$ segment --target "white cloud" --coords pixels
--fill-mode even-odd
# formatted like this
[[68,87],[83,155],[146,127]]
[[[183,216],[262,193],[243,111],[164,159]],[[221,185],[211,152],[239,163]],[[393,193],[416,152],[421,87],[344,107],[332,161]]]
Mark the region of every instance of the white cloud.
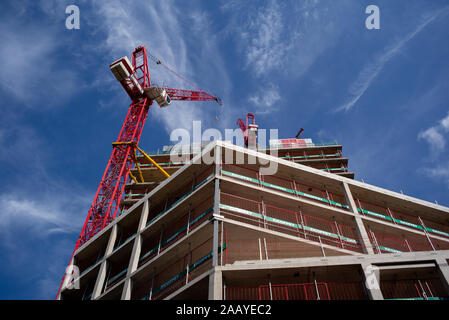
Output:
[[[445,155],[446,139],[445,135],[449,132],[449,111],[447,116],[438,121],[436,125],[429,127],[429,128],[418,133],[418,139],[423,139],[428,143],[430,148],[432,152],[430,159],[430,161],[434,163]],[[441,161],[440,163],[431,167],[423,168],[422,170],[427,176],[436,180],[442,181],[449,186],[449,162],[441,164]]]
[[448,115],[440,121],[440,125],[442,129],[446,132],[448,132],[449,130],[449,113],[448,111]]
[[445,163],[447,164],[440,165],[434,168],[425,168],[424,171],[428,176],[437,180],[441,180],[449,186],[449,163]]
[[449,112],[446,117],[437,122],[438,124],[418,133],[418,139],[422,139],[426,141],[430,146],[433,151],[437,153],[441,152],[445,148],[446,144],[446,139],[445,141],[444,133],[449,131]]
[[383,53],[374,58],[374,60],[364,67],[358,76],[356,81],[350,86],[349,91],[350,96],[347,101],[336,109],[336,111],[342,111],[340,110],[348,111],[356,104],[370,86],[374,80],[379,74],[387,63],[399,53],[404,46],[418,34],[428,25],[440,16],[449,10],[449,6],[430,15],[412,31],[392,45],[384,49]]
[[424,131],[421,131],[418,135],[418,139],[423,139],[428,142],[432,150],[436,151],[440,151],[444,149],[445,145],[445,140],[443,136],[439,131],[437,127],[431,127]]
[[278,109],[278,103],[281,99],[279,92],[279,88],[273,85],[269,86],[269,87],[259,91],[258,93],[249,97],[248,101],[254,104],[256,108],[256,112],[259,114],[267,114],[272,112]]

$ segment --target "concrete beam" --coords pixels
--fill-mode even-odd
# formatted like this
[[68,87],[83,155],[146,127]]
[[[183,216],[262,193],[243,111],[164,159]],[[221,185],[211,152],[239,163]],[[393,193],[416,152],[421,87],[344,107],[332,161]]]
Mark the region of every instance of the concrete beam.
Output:
[[409,252],[397,254],[355,255],[351,255],[319,257],[297,258],[262,260],[252,260],[235,262],[235,263],[221,267],[222,272],[228,271],[272,269],[298,268],[326,266],[339,266],[365,264],[373,264],[402,263],[409,262],[415,264],[421,261],[433,261],[439,259],[445,260],[449,259],[449,250],[442,251],[432,252],[427,251],[417,252]]

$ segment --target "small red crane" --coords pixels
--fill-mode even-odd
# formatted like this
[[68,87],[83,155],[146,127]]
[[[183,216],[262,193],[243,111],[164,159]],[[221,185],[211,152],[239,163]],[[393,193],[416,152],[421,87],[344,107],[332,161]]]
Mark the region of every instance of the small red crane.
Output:
[[[113,143],[113,150],[92,204],[77,242],[69,264],[71,264],[75,251],[116,218],[119,206],[134,158],[133,155],[141,136],[142,130],[150,107],[155,100],[160,107],[168,106],[172,100],[193,101],[215,101],[221,104],[220,99],[200,89],[197,91],[151,86],[146,46],[139,46],[132,54],[132,65],[126,56],[114,62],[110,66],[111,71],[130,97],[132,101],[116,142]],[[188,81],[163,64],[160,60],[151,55],[151,59],[188,83]],[[64,282],[65,275],[58,291],[57,298]]]
[[[258,127],[255,122],[255,115],[252,113],[247,113],[246,118],[246,125],[245,123],[242,119],[238,119],[237,123],[243,133],[245,147],[256,147],[257,141],[257,133]],[[252,123],[249,122],[249,119],[252,119]]]

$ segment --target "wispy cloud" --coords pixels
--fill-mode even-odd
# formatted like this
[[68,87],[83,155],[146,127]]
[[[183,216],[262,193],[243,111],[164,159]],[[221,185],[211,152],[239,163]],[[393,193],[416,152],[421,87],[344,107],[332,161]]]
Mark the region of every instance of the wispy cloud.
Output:
[[[82,223],[91,198],[88,192],[75,183],[68,184],[48,172],[48,158],[49,150],[33,128],[16,123],[9,125],[8,129],[0,129],[0,147],[3,151],[0,155],[0,164],[5,167],[21,173],[10,177],[8,183],[4,185],[0,191],[0,237],[8,237],[15,228],[27,228],[32,235],[44,238],[55,233],[68,233],[82,231],[77,230]],[[14,117],[8,117],[12,124]],[[27,174],[19,170],[24,170],[31,174]],[[3,120],[0,124],[4,128]]]
[[326,49],[333,45],[341,32],[339,28],[335,28],[335,24],[342,21],[341,15],[343,8],[347,8],[347,2],[341,2],[337,5],[316,1],[286,2],[270,1],[261,6],[250,1],[240,2],[226,2],[222,7],[222,11],[230,13],[230,21],[224,32],[235,41],[241,53],[245,58],[244,68],[250,70],[252,75],[257,78],[269,76],[273,73],[291,77],[296,79],[303,75]]
[[254,20],[250,21],[241,35],[243,42],[247,43],[245,55],[246,55],[246,65],[251,66],[256,76],[266,73],[281,65],[284,57],[290,46],[281,40],[283,28],[284,29],[281,11],[277,2],[271,1],[267,7],[260,10]]
[[[4,93],[23,103],[23,108],[37,108],[44,109],[50,106],[61,106],[61,102],[66,100],[82,87],[77,70],[71,69],[67,64],[58,64],[54,58],[63,48],[63,35],[55,31],[47,25],[36,26],[32,23],[26,24],[20,22],[16,19],[6,18],[0,22],[0,43],[0,58],[3,62],[0,77],[0,90]],[[45,83],[45,90],[42,90],[42,83]],[[5,109],[7,106],[2,105]]]
[[2,293],[4,298],[14,299],[21,298],[39,298],[52,299],[56,293],[63,270],[63,266],[68,262],[68,258],[80,231],[92,198],[92,191],[80,186],[76,181],[65,181],[49,170],[49,148],[45,142],[33,128],[18,123],[15,116],[8,115],[6,119],[0,118],[0,163],[2,170],[6,173],[0,189],[0,259],[2,263],[2,274],[4,278],[10,276],[15,279],[17,287],[26,286],[22,293],[18,292]]
[[[146,45],[148,50],[155,56],[159,58],[168,66],[191,81],[202,80],[197,85],[207,91],[212,89],[208,85],[206,89],[204,85],[222,80],[221,85],[230,86],[226,74],[226,70],[223,66],[220,52],[214,44],[214,39],[206,34],[208,29],[205,25],[201,30],[202,32],[192,33],[184,24],[190,22],[193,29],[200,29],[201,21],[205,21],[204,15],[199,15],[192,6],[186,12],[182,12],[170,1],[156,2],[140,1],[131,7],[121,1],[97,1],[94,6],[97,17],[101,23],[97,27],[105,33],[106,37],[99,47],[110,52],[110,56],[118,57],[130,54],[138,45]],[[191,129],[193,120],[205,120],[214,118],[210,111],[197,103],[176,101],[172,107],[161,109],[156,106],[150,110],[154,116],[164,124],[165,129],[169,132],[178,127]],[[157,85],[166,85],[177,88],[195,89],[164,69],[150,61],[152,82]],[[206,74],[195,69],[192,65],[199,66],[196,59],[198,55],[209,58],[204,63],[213,62]],[[188,46],[188,41],[196,41],[193,46]],[[208,45],[197,46],[197,44],[209,42]],[[188,51],[195,47],[196,51]],[[215,61],[211,57],[215,57]]]
[[[0,206],[2,209],[0,215],[0,229],[4,235],[17,227],[26,228],[36,236],[40,238],[44,238],[55,233],[67,233],[80,232],[79,227],[82,223],[82,217],[83,217],[91,197],[83,197],[71,190],[63,190],[59,187],[52,190],[46,186],[46,191],[42,194],[31,194],[17,190],[11,191],[0,195]],[[43,186],[38,187],[43,189]]]
[[402,48],[418,34],[428,25],[434,21],[440,16],[449,11],[449,6],[448,6],[429,15],[412,31],[402,38],[397,41],[392,45],[385,48],[383,53],[374,58],[374,61],[365,66],[359,74],[356,81],[350,86],[349,91],[350,96],[347,101],[336,109],[336,111],[348,111],[354,106],[365,93],[379,74],[381,73],[387,63],[399,53],[401,52]]

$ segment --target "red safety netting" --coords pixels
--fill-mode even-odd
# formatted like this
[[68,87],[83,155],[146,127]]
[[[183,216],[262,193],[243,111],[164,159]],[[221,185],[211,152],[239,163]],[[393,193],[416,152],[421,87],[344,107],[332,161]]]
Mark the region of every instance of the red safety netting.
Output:
[[423,299],[435,297],[448,297],[441,282],[439,279],[428,279],[424,280],[414,279],[407,279],[403,280],[380,280],[380,286],[384,299],[406,299],[421,298]]
[[319,300],[366,300],[367,296],[362,282],[318,282],[316,283],[282,284],[271,285],[267,284],[258,286],[244,286],[226,287],[224,299],[227,300]]

